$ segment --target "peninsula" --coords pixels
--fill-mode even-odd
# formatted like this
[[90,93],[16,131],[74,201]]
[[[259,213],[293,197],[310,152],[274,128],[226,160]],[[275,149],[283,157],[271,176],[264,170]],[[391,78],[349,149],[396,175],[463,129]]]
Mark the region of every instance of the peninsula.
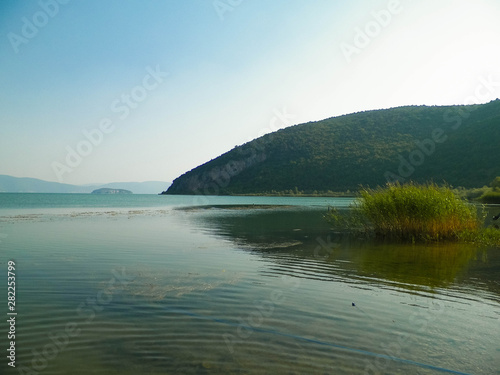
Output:
[[387,182],[409,182],[424,183],[428,181],[440,182],[445,181],[453,186],[471,188],[489,184],[500,172],[498,161],[498,140],[500,136],[500,99],[485,104],[446,106],[410,106],[360,112],[288,127],[265,135],[245,144],[236,147],[222,155],[179,176],[163,194],[239,195],[244,194],[280,195],[319,194],[330,191],[335,192],[357,191],[360,185],[367,187],[383,186]]

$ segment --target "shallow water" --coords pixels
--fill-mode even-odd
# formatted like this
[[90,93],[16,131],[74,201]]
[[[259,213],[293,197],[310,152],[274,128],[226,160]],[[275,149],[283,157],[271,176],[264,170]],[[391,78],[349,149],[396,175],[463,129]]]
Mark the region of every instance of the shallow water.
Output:
[[[315,198],[122,196],[0,194],[0,264],[6,276],[8,259],[16,261],[16,366],[45,374],[253,374],[264,373],[289,374],[420,374],[443,373],[496,374],[500,366],[500,251],[461,245],[394,245],[346,238],[330,230],[322,217],[328,206],[347,207],[349,199]],[[5,362],[0,368],[14,374]],[[8,348],[4,333],[1,346]],[[4,320],[1,331],[8,331]],[[282,205],[273,208],[261,205]]]

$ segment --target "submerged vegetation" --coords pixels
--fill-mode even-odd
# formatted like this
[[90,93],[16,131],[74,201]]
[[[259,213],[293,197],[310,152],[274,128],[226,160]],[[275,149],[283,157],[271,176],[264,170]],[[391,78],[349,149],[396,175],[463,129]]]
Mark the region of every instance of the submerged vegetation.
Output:
[[412,183],[403,185],[398,183],[375,189],[362,189],[352,208],[347,214],[332,209],[326,217],[334,226],[349,229],[360,230],[379,238],[386,238],[412,242],[419,241],[458,241],[471,242],[492,245],[500,245],[500,231],[494,228],[483,228],[484,218],[484,212],[479,213],[478,207],[459,198],[451,188],[431,184],[419,185]]

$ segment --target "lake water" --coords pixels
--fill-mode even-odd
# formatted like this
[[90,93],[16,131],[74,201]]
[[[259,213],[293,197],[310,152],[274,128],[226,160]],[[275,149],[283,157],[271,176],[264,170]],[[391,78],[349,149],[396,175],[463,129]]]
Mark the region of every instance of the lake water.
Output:
[[[435,374],[500,374],[500,250],[464,245],[393,245],[348,238],[331,230],[322,217],[330,206],[348,209],[350,198],[210,197],[133,195],[0,194],[0,273],[7,277],[8,260],[16,263],[16,370],[8,366],[5,356],[0,365],[0,374]],[[7,289],[5,285],[1,340],[3,353],[8,352]]]

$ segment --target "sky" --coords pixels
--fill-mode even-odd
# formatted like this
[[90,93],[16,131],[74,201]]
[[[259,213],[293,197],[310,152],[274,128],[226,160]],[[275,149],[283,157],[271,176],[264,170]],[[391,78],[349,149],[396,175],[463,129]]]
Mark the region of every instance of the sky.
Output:
[[0,4],[0,174],[77,184],[135,181],[171,181],[180,175],[260,135],[288,126],[361,111],[409,105],[444,105],[491,101],[500,96],[500,0],[369,0],[105,0],[51,0],[29,1],[3,0]]

